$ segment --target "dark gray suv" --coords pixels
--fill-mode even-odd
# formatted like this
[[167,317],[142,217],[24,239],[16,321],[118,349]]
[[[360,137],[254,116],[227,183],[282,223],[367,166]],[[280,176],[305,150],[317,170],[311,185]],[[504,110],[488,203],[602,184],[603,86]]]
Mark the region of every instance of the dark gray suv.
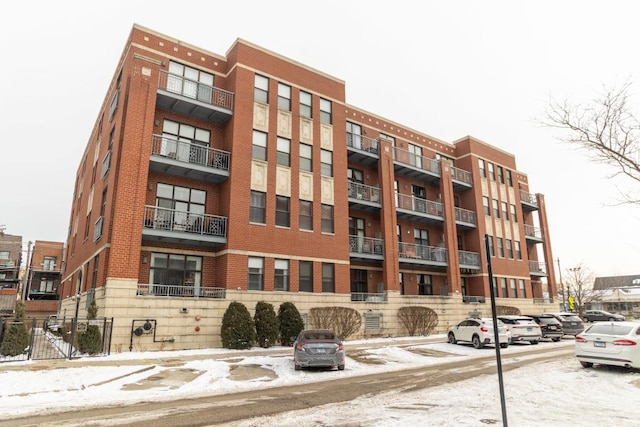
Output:
[[542,334],[542,338],[546,338],[550,339],[555,342],[559,341],[564,335],[562,324],[553,316],[549,314],[541,314],[539,315],[527,315],[525,316],[530,317],[540,326]]
[[558,312],[554,313],[544,313],[554,316],[562,324],[564,335],[570,335],[575,336],[582,332],[585,328],[582,320],[576,313],[566,312]]

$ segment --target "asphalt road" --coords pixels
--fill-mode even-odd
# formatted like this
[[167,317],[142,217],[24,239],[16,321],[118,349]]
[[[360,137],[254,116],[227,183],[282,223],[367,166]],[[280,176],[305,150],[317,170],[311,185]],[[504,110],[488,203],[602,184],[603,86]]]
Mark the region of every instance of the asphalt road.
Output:
[[[181,400],[139,403],[127,406],[89,408],[86,410],[51,414],[11,420],[0,421],[0,426],[6,427],[47,426],[121,426],[144,427],[211,426],[261,416],[268,416],[321,405],[349,401],[362,396],[393,391],[404,393],[464,380],[485,374],[497,374],[494,349],[484,349],[486,356],[478,359],[470,359],[405,370],[312,383]],[[551,346],[531,346],[531,350],[525,353],[501,354],[504,373],[535,362],[573,356],[573,347]]]

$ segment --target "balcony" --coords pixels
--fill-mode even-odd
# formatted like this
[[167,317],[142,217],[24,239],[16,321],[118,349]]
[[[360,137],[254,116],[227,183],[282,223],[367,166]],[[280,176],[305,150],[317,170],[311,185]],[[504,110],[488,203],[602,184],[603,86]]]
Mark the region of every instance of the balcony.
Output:
[[460,269],[467,269],[480,270],[480,265],[481,260],[480,258],[480,254],[476,252],[464,251],[459,251],[459,265]]
[[400,218],[426,222],[432,224],[442,224],[444,221],[444,212],[442,203],[428,200],[412,196],[396,193],[397,204],[396,211],[398,217]]
[[232,117],[234,94],[230,92],[176,75],[161,70],[159,74],[159,81],[157,93],[157,107],[201,120],[216,124],[224,124]]
[[383,239],[349,235],[350,249],[350,256],[352,259],[369,260],[376,260],[380,261],[383,259],[384,249],[384,243]]
[[536,277],[544,277],[548,276],[546,263],[542,262],[534,261],[529,261],[529,271],[531,276]]
[[379,159],[379,147],[378,140],[349,132],[346,133],[347,151],[348,159],[352,162],[369,166],[376,165]]
[[470,296],[467,295],[463,296],[463,303],[485,303],[486,301],[486,297],[484,296]]
[[434,267],[447,267],[447,248],[399,242],[399,254],[400,262],[408,264],[415,264]]
[[471,173],[465,170],[452,166],[451,168],[452,182],[455,190],[464,190],[472,188],[472,177]]
[[157,172],[213,183],[219,183],[229,178],[230,153],[225,151],[211,148],[198,144],[184,141],[180,141],[158,135],[153,135],[150,159],[150,169]]
[[382,303],[387,301],[387,293],[375,293],[355,292],[351,292],[351,301],[356,302]]
[[468,210],[456,207],[455,210],[456,225],[460,228],[465,229],[472,229],[476,228],[477,224],[477,218],[475,212]]
[[430,183],[434,183],[440,180],[441,174],[439,164],[437,160],[412,153],[394,146],[394,169],[397,174],[405,176],[409,178],[419,180]]
[[538,210],[538,203],[537,198],[535,194],[531,194],[525,191],[520,190],[520,195],[521,203],[523,210],[529,211],[533,211]]
[[144,221],[142,233],[143,239],[154,241],[201,246],[214,247],[226,244],[227,218],[221,216],[202,214],[150,206],[145,206]]
[[524,232],[526,240],[530,242],[531,243],[539,243],[543,242],[543,238],[542,233],[540,228],[531,225],[525,224],[524,225]]
[[367,212],[376,212],[380,210],[381,206],[381,191],[379,187],[370,186],[355,182],[348,182],[348,189],[349,207],[355,209]]
[[222,288],[202,286],[192,285],[176,285],[154,284],[137,284],[137,296],[150,296],[169,297],[192,298],[211,298],[224,299],[226,296],[226,289]]

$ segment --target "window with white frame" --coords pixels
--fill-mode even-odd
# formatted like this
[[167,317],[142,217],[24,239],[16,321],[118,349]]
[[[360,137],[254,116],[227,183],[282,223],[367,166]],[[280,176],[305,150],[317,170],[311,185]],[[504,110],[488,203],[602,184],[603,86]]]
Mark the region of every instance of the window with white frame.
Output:
[[321,98],[320,101],[320,122],[323,123],[328,124],[332,124],[332,106],[331,101]]
[[277,137],[277,164],[289,167],[290,165],[290,140],[282,137]]
[[252,158],[254,159],[266,161],[267,159],[267,134],[256,130],[253,131],[252,150]]
[[190,98],[199,100],[207,103],[211,103],[212,99],[214,80],[213,74],[202,71],[195,68],[172,61],[169,62],[169,72],[167,84],[167,90],[177,93]]
[[516,213],[516,208],[515,204],[510,204],[511,221],[515,222],[519,222],[518,221]]
[[333,167],[332,152],[328,150],[321,149],[321,175],[331,177],[333,176]]
[[304,200],[299,200],[299,228],[302,230],[313,230],[313,202]]
[[504,251],[503,242],[503,238],[499,237],[496,238],[498,253],[498,255],[500,258],[504,258]]
[[206,191],[197,189],[161,183],[158,183],[156,193],[156,220],[162,222],[162,227],[166,229],[186,229],[190,227],[195,226],[204,219],[206,200]]
[[56,257],[50,256],[45,256],[43,260],[43,270],[46,271],[54,271],[56,266]]
[[516,259],[520,260],[522,259],[522,255],[521,251],[520,242],[516,240],[515,242],[514,240],[514,244]]
[[513,254],[512,241],[511,239],[507,239],[505,240],[506,248],[506,253],[508,258],[513,259]]
[[202,265],[202,257],[190,256],[179,254],[151,253],[150,278],[151,285],[168,285],[166,286],[153,286],[155,294],[168,295],[188,295],[190,294],[180,287],[199,287],[201,283]]
[[300,116],[307,118],[312,118],[312,95],[309,93],[304,91],[300,91]]
[[291,87],[287,85],[282,83],[278,83],[278,109],[285,111],[291,111]]
[[269,82],[269,78],[256,74],[254,78],[254,101],[260,102],[264,104],[268,104],[268,96],[269,90],[268,91]]
[[331,263],[322,263],[322,292],[331,293],[335,292],[335,265]]
[[528,296],[526,295],[525,280],[523,279],[519,279],[519,294],[520,298],[525,298]]
[[210,131],[206,129],[165,119],[163,122],[163,128],[161,145],[159,154],[182,161],[201,164],[207,164],[208,155],[210,140]]
[[276,226],[289,227],[290,225],[290,198],[285,196],[276,196]]
[[478,162],[480,175],[482,178],[486,178],[486,174],[485,161],[482,159],[478,159]]
[[489,161],[487,165],[488,167],[488,174],[491,181],[495,181],[495,177],[494,164],[490,162]]
[[251,191],[250,208],[250,222],[264,224],[266,221],[265,214],[266,216],[266,193],[262,192],[255,191]]
[[299,167],[301,171],[311,172],[313,171],[312,160],[312,146],[308,145],[309,144],[300,143],[299,150]]
[[313,261],[299,261],[299,291],[304,292],[313,292]]
[[507,287],[507,278],[504,278],[504,277],[500,279],[501,283],[501,295],[504,299],[505,298],[509,297]]
[[275,259],[274,276],[274,291],[289,291],[289,260],[281,259]]
[[321,228],[322,232],[327,233],[334,233],[334,207],[330,205],[322,204],[321,207]]
[[264,258],[258,257],[248,257],[248,290],[263,290],[264,288],[263,276],[264,272]]
[[516,278],[510,278],[510,295],[512,298],[516,298],[517,296]]

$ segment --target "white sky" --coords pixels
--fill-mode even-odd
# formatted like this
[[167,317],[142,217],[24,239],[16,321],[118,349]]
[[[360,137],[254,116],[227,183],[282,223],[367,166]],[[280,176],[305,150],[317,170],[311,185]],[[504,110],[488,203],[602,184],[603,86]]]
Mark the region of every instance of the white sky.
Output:
[[[139,365],[85,367],[83,358],[73,362],[74,367],[44,370],[28,368],[36,362],[8,362],[22,365],[23,370],[0,372],[0,417],[33,414],[76,407],[87,407],[87,402],[100,402],[104,405],[185,398],[320,381],[351,376],[360,376],[493,355],[495,351],[491,346],[479,351],[470,346],[449,344],[444,342],[427,344],[416,341],[413,346],[402,348],[396,344],[406,344],[410,337],[397,340],[386,339],[387,346],[367,350],[364,355],[378,360],[379,364],[360,363],[347,357],[345,371],[294,371],[291,354],[267,356],[256,356],[257,348],[244,352],[245,357],[238,358],[236,352],[220,349],[167,352],[131,352],[111,355],[101,359],[114,361],[137,360]],[[615,425],[621,427],[637,425],[636,411],[640,373],[636,370],[596,368],[584,370],[574,357],[560,357],[556,360],[532,365],[503,373],[507,418],[510,426],[565,426],[569,425],[594,426]],[[268,425],[299,427],[326,425],[345,425],[345,414],[358,414],[358,424],[375,427],[418,426],[479,426],[491,424],[480,420],[494,420],[496,425],[502,425],[499,385],[497,375],[487,375],[460,382],[417,391],[394,392],[362,397],[349,402],[327,405],[225,425],[229,427],[260,427]],[[276,378],[265,377],[246,381],[235,381],[229,377],[230,367],[234,365],[257,365],[272,371]],[[525,361],[531,358],[527,353],[533,347],[526,343],[513,345],[501,350],[503,355],[519,354],[516,360]],[[169,370],[194,369],[199,375],[190,382],[173,381]],[[557,348],[559,353],[575,344],[572,338],[556,343],[544,340],[537,347]],[[412,349],[428,349],[449,353],[448,357],[430,357],[417,354]],[[186,358],[200,354],[201,359],[179,363],[166,357]],[[151,388],[139,389],[130,386],[142,384],[150,377],[154,377]],[[112,418],[101,425],[116,425],[128,418]],[[140,372],[141,367],[155,365],[153,369]],[[135,414],[135,421],[141,421],[144,414]],[[206,405],[198,405],[200,410],[212,409]],[[273,347],[272,352],[281,352],[282,347]],[[445,335],[429,337],[445,340]],[[503,357],[503,365],[507,365],[510,359]],[[361,344],[367,342],[360,340],[348,344]]]
[[593,99],[603,84],[614,85],[631,78],[634,108],[640,103],[640,58],[637,54],[637,20],[640,4],[632,0],[602,3],[594,1],[483,2],[471,1],[428,2],[404,1],[326,1],[314,4],[295,1],[256,1],[212,2],[151,0],[98,2],[38,0],[12,3],[12,12],[1,14],[0,25],[5,60],[0,75],[4,84],[0,106],[0,181],[3,185],[0,206],[0,223],[8,234],[21,235],[24,240],[66,240],[76,170],[133,22],[223,56],[236,38],[242,38],[346,81],[346,102],[450,143],[468,134],[515,154],[518,168],[528,174],[531,191],[545,194],[554,254],[564,269],[583,263],[598,276],[640,273],[635,265],[640,254],[638,209],[630,206],[610,207],[620,201],[618,190],[633,188],[630,182],[606,180],[611,169],[588,162],[583,155],[556,141],[561,134],[539,126],[534,119],[542,115],[550,97],[583,101]]

